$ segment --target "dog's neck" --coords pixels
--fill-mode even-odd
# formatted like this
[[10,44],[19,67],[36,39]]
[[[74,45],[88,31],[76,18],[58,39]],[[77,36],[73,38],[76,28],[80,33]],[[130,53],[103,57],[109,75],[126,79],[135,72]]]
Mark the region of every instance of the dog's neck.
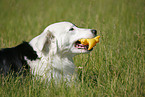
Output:
[[51,59],[51,63],[53,67],[59,70],[63,70],[64,73],[73,74],[75,69],[75,64],[74,66],[73,59],[70,57],[63,57],[59,55],[54,55],[56,56],[50,57]]

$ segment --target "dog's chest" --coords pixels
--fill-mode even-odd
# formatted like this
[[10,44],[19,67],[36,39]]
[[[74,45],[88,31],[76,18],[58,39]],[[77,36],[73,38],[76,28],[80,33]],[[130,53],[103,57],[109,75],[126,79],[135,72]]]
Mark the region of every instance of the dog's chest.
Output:
[[31,68],[32,74],[42,76],[44,78],[52,79],[50,78],[52,78],[52,74],[54,78],[56,78],[60,79],[62,76],[67,79],[70,80],[73,75],[75,72],[75,65],[73,64],[73,60],[71,60],[67,58],[61,58],[58,56],[52,56],[49,58],[41,58],[34,61],[31,61],[27,59],[27,61]]
[[63,58],[61,58],[57,56],[56,56],[50,60],[53,60],[51,62],[53,67],[59,70],[60,72],[60,70],[64,72],[62,73],[73,74],[75,71],[75,66],[72,59],[68,59],[67,57]]

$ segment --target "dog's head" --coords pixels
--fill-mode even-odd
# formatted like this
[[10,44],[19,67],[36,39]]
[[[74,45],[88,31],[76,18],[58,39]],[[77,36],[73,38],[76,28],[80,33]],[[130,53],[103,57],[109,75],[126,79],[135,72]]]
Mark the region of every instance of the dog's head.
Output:
[[96,36],[97,32],[96,30],[90,29],[85,29],[76,27],[75,25],[69,22],[58,22],[60,23],[55,23],[48,26],[43,32],[43,33],[38,36],[37,37],[36,47],[41,51],[47,53],[45,52],[52,51],[56,53],[65,54],[70,54],[75,55],[79,53],[87,53],[91,51],[87,50],[88,46],[81,45],[79,41],[77,40],[84,38],[92,38]]

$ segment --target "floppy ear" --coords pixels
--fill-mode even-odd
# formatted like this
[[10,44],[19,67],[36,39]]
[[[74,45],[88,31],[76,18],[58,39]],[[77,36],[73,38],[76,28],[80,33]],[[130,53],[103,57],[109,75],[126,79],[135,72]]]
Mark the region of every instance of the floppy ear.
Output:
[[51,43],[51,41],[54,37],[54,35],[52,34],[53,33],[48,30],[47,32],[43,33],[40,35],[39,36],[37,41],[36,46],[40,51],[48,51],[49,50],[49,46]]

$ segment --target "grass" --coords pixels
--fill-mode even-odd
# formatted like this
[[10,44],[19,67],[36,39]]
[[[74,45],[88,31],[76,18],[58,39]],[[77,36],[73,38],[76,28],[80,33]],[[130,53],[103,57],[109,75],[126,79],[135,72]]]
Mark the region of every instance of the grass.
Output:
[[37,97],[94,97],[101,97],[108,96],[112,97],[116,96],[123,97],[141,97],[145,96],[145,56],[144,51],[145,47],[145,16],[144,18],[145,12],[145,0],[70,0],[34,0],[0,0],[0,46],[1,48],[14,46],[20,43],[24,40],[29,41],[33,38],[38,35],[43,31],[45,27],[52,23],[62,21],[69,21],[74,23],[80,27],[97,29],[98,33],[101,37],[101,41],[90,54],[83,55],[79,55],[74,58],[74,62],[78,68],[80,66],[84,68],[77,70],[80,78],[80,81],[76,83],[72,83],[70,87],[63,83],[56,85],[53,82],[53,81],[48,84],[43,83],[38,80],[33,80],[29,74],[26,78],[19,77],[13,78],[10,74],[6,78],[1,77],[0,96],[3,97],[18,97],[22,96]]

